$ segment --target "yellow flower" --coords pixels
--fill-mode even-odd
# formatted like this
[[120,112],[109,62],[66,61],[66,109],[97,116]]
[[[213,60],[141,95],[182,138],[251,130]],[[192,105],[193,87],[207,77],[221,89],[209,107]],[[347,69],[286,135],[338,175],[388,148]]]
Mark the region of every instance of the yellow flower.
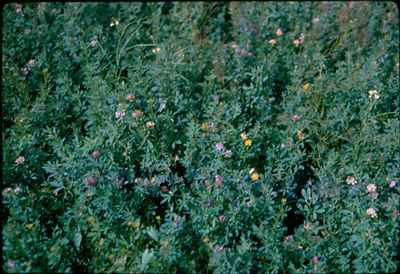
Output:
[[310,88],[310,84],[309,83],[305,83],[303,87],[305,91],[308,91]]
[[250,147],[252,144],[252,140],[250,139],[246,139],[245,141],[244,139],[244,144],[246,147]]
[[158,222],[161,220],[161,217],[158,215],[157,214],[156,219]]
[[170,241],[168,240],[160,240],[160,245],[164,248],[168,247]]
[[140,221],[128,221],[127,225],[130,227],[135,228],[133,229],[138,229],[140,226]]
[[252,168],[249,172],[251,180],[254,181],[256,181],[260,179],[260,175],[259,174],[256,170],[255,168]]
[[296,137],[297,135],[298,140],[303,140],[304,138],[304,134],[301,130],[297,130]]
[[247,138],[248,140],[247,134],[244,132],[243,131],[240,135],[241,138],[244,142]]
[[287,200],[286,198],[282,198],[281,201],[283,204],[286,204]]
[[209,239],[208,236],[205,236],[203,239],[203,243],[208,244],[209,243]]
[[88,216],[87,222],[92,225],[94,225],[96,221],[95,217],[91,216],[89,218]]
[[204,122],[201,124],[201,128],[206,131],[209,129],[209,123],[208,122]]
[[259,180],[260,177],[258,173],[256,172],[254,172],[251,176],[252,181],[256,181]]
[[29,224],[28,225],[27,223],[26,228],[30,230],[33,228],[33,224],[31,223]]

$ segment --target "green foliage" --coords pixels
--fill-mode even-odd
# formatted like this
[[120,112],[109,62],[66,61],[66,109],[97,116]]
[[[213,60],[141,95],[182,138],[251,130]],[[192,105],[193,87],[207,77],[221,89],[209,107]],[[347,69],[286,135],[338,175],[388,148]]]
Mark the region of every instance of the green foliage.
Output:
[[2,102],[3,232],[3,269],[8,272],[159,272],[245,273],[256,272],[324,273],[328,272],[359,273],[396,272],[398,260],[400,153],[399,39],[398,9],[392,2],[251,2],[157,3],[133,2],[129,3],[42,3],[8,4],[3,7],[2,66]]

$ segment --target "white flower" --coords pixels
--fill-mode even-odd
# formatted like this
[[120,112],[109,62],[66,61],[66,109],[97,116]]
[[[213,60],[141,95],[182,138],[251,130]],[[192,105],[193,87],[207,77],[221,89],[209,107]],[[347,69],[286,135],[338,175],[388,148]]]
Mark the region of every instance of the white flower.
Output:
[[281,28],[278,28],[276,32],[277,37],[278,36],[282,36],[284,34]]
[[380,97],[379,92],[376,90],[371,90],[367,93],[369,94],[369,98],[372,99],[378,100]]
[[18,186],[17,186],[14,191],[17,195],[19,193],[23,190]]
[[346,179],[347,184],[352,185],[358,184],[357,183],[357,181],[354,176],[348,176]]
[[112,20],[110,24],[111,27],[116,26],[120,25],[119,24],[119,21],[117,19],[113,18],[112,19]]
[[25,76],[29,73],[29,69],[27,67],[23,67],[21,70],[22,74]]
[[320,22],[320,18],[318,17],[316,17],[312,19],[312,21],[315,25],[316,24]]
[[12,191],[12,188],[8,187],[3,190],[3,195]]
[[269,39],[269,44],[274,45],[277,43],[276,39],[271,39],[270,41]]
[[24,163],[25,161],[25,160],[24,156],[19,156],[15,161],[16,164],[19,165]]
[[34,59],[30,59],[28,62],[28,66],[32,67],[36,65],[36,61]]
[[154,128],[155,127],[155,123],[153,121],[149,121],[146,123],[146,127],[149,128]]
[[22,5],[21,4],[17,4],[15,5],[16,11],[16,13],[21,14],[22,12]]
[[98,41],[96,36],[92,38],[90,42],[90,46],[93,47],[95,47],[96,46]]
[[159,53],[161,49],[158,47],[153,49],[152,48],[152,52],[155,54],[158,54]]

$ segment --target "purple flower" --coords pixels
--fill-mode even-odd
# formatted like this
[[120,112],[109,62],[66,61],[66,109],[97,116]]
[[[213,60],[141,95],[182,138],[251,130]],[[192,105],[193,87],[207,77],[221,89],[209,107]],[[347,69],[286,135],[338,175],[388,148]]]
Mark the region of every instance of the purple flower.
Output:
[[94,36],[90,41],[90,45],[91,47],[95,47],[96,46],[98,41],[96,36]]
[[224,146],[222,143],[217,143],[215,146],[215,147],[217,151],[221,151],[224,150],[225,147]]
[[289,241],[293,240],[293,235],[289,235],[285,237],[285,241]]
[[218,95],[213,95],[212,98],[214,103],[218,104],[220,99],[220,96]]
[[216,245],[214,250],[216,251],[214,252],[222,252],[224,250],[224,246],[220,245]]
[[225,157],[230,158],[232,155],[232,151],[230,150],[226,150],[224,153]]
[[391,188],[395,188],[396,186],[396,181],[393,180],[389,182],[389,187]]
[[312,261],[313,264],[318,264],[319,262],[319,257],[317,256],[313,256]]
[[121,119],[125,116],[125,112],[123,111],[118,111],[115,113],[115,116],[117,119]]
[[8,260],[8,262],[7,263],[9,268],[15,268],[15,264],[16,265],[14,260]]

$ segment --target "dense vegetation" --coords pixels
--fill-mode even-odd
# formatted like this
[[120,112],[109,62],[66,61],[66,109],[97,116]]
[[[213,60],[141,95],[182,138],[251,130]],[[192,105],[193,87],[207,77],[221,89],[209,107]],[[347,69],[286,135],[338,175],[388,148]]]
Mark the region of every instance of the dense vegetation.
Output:
[[3,199],[2,212],[3,269],[8,272],[170,272],[232,273],[267,272],[314,273],[331,272],[360,273],[395,272],[399,263],[400,129],[399,55],[399,12],[393,2],[176,2],[126,3],[42,3],[8,4],[3,7],[2,48],[2,153]]

